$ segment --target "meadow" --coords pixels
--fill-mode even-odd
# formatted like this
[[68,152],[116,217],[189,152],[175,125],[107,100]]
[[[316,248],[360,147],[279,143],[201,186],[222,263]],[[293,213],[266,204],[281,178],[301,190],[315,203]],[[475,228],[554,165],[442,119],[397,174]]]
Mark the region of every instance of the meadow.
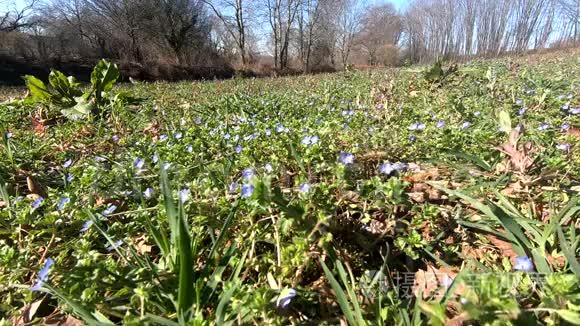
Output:
[[23,89],[0,89],[0,325],[36,323],[158,325],[292,324],[355,325],[491,325],[580,324],[580,219],[580,49],[518,57],[474,61],[456,66],[449,64],[291,77],[203,82],[114,84],[117,77],[114,65],[102,62],[87,86],[55,73],[49,86],[29,77],[27,98]]

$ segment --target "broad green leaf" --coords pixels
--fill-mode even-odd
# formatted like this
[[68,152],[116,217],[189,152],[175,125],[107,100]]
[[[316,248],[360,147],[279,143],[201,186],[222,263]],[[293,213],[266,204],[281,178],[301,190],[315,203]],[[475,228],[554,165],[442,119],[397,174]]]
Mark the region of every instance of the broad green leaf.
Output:
[[500,128],[500,130],[506,133],[507,133],[511,132],[512,128],[512,124],[510,116],[508,112],[504,110],[503,110],[499,112],[498,117]]
[[66,109],[62,109],[61,112],[66,118],[73,120],[78,120],[86,118],[91,114],[92,104],[82,97],[78,97],[74,99],[78,102],[73,107]]
[[52,95],[45,84],[39,79],[35,77],[27,74],[24,78],[28,89],[32,98],[37,101],[47,101],[51,99]]

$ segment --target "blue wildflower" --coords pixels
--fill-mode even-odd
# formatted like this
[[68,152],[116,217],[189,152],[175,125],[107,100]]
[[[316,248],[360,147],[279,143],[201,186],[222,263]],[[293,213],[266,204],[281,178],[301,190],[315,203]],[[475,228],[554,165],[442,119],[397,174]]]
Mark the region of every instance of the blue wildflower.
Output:
[[193,151],[193,147],[192,145],[188,145],[186,148],[186,150],[188,153],[192,153]]
[[294,297],[296,297],[297,293],[295,289],[289,288],[291,289],[285,289],[281,292],[276,301],[276,304],[278,308],[284,309],[288,307]]
[[265,131],[265,135],[269,137],[271,134],[271,130],[270,129],[266,129]]
[[164,141],[168,139],[168,136],[164,134],[161,134],[159,137],[159,141]]
[[174,132],[174,137],[176,140],[180,140],[183,136],[184,135],[180,132],[176,132],[175,134]]
[[95,156],[95,161],[99,162],[103,162],[107,160],[103,157],[99,156]]
[[518,110],[518,114],[519,116],[523,116],[527,110],[527,108],[525,107],[523,107]]
[[66,197],[64,197],[60,199],[57,205],[57,209],[60,211],[62,211],[66,205],[67,204],[70,202],[70,198]]
[[253,169],[251,168],[247,168],[242,171],[242,177],[247,180],[248,180],[255,176],[255,173]]
[[39,291],[44,284],[48,281],[48,278],[50,273],[50,269],[54,264],[54,263],[53,259],[49,257],[45,261],[43,266],[38,273],[37,278],[35,285],[31,287],[32,292],[33,291]]
[[113,213],[117,208],[117,206],[113,204],[111,204],[101,213],[103,216],[107,216]]
[[44,198],[43,197],[39,197],[31,203],[32,210],[33,209],[37,209],[41,205],[44,200]]
[[243,148],[242,146],[238,144],[235,148],[235,152],[238,154],[242,152]]
[[74,178],[74,175],[73,175],[69,173],[67,175],[66,173],[66,178],[67,182],[71,182]]
[[234,181],[235,182],[231,182],[228,188],[228,192],[231,193],[235,193],[237,189],[239,186],[239,184],[238,183]]
[[346,165],[351,164],[354,162],[354,155],[350,153],[346,152],[341,152],[339,156],[339,160],[342,164]]
[[549,124],[544,122],[545,123],[540,124],[540,126],[538,128],[539,131],[544,131],[548,129],[549,129],[550,125]]
[[118,143],[119,141],[119,136],[117,135],[113,135],[111,138],[114,143]]
[[89,230],[90,228],[94,223],[95,222],[91,219],[85,221],[81,229],[80,230],[81,233],[83,233]]
[[6,132],[5,134],[5,138],[8,139],[12,138],[13,134],[10,132]]
[[251,197],[254,191],[254,187],[253,185],[244,184],[241,188],[241,194],[243,198],[246,198]]
[[189,198],[190,194],[190,190],[186,188],[184,188],[179,191],[179,198],[181,203],[185,203]]
[[410,135],[408,138],[410,142],[415,142],[417,138],[416,137],[415,135]]
[[72,159],[70,159],[66,160],[63,164],[63,168],[67,168],[71,166],[73,162]]
[[154,190],[153,189],[149,187],[148,189],[147,187],[143,193],[144,198],[148,199],[152,198],[153,194],[154,194]]
[[519,99],[517,99],[515,103],[517,105],[521,106],[523,104],[523,100]]
[[568,152],[570,149],[571,145],[567,143],[563,143],[565,144],[558,144],[556,147],[557,149]]
[[410,130],[424,130],[426,127],[427,126],[423,123],[419,122],[416,122],[412,124],[407,128]]
[[264,168],[267,173],[271,173],[273,170],[273,168],[271,164],[269,163],[267,163],[264,167]]
[[461,127],[461,129],[466,129],[470,127],[471,125],[471,123],[467,121],[463,122],[463,123]]
[[225,133],[227,134],[224,134],[223,138],[226,140],[228,140],[232,137],[231,136],[229,133]]
[[569,130],[570,128],[570,124],[568,123],[562,123],[562,125],[560,127],[561,131],[564,132]]
[[195,120],[195,123],[198,125],[202,124],[203,120],[199,117],[198,116]]
[[159,158],[157,154],[154,154],[152,157],[152,161],[154,164],[158,162],[159,160]]
[[311,187],[312,186],[308,183],[304,183],[299,186],[299,191],[302,193],[308,193],[310,191]]
[[145,163],[145,161],[141,158],[136,158],[133,164],[136,169],[141,170],[143,167]]
[[113,243],[106,246],[106,250],[110,252],[111,251],[118,249],[123,243],[123,240],[118,240]]
[[446,124],[444,120],[438,120],[436,124],[436,128],[440,129],[445,127]]
[[316,144],[319,140],[319,137],[315,135],[313,136],[306,136],[302,139],[301,143],[306,146],[312,145]]
[[531,272],[534,270],[534,266],[532,261],[529,257],[525,256],[519,256],[515,258],[514,270],[526,272]]
[[580,107],[574,107],[576,108],[571,108],[569,111],[569,113],[575,115],[580,114]]

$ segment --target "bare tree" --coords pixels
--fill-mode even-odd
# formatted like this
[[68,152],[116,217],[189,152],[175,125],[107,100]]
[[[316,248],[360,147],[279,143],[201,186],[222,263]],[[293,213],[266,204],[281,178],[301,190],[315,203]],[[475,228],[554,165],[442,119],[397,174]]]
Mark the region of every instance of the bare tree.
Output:
[[377,65],[379,62],[377,55],[381,49],[388,45],[394,46],[398,44],[402,31],[402,25],[400,17],[392,4],[388,3],[389,4],[368,7],[362,19],[362,29],[358,36],[358,42],[368,55],[368,61],[370,65]]
[[337,45],[343,68],[347,66],[350,55],[355,42],[355,38],[361,27],[361,20],[362,12],[361,5],[359,0],[342,0],[338,7],[337,24],[338,28]]
[[37,0],[29,0],[21,9],[17,9],[14,5],[14,8],[10,10],[6,10],[5,12],[0,12],[0,32],[9,32],[24,28],[30,27],[35,23],[28,19],[33,10],[37,4]]
[[281,69],[288,69],[289,57],[290,31],[295,21],[301,0],[265,0],[263,8],[270,27],[271,28],[275,67]]
[[[249,20],[249,8],[250,4],[246,1],[242,0],[203,0],[212,10],[219,19],[223,25],[225,30],[235,41],[243,65],[248,64],[248,51],[246,41],[248,32]],[[227,12],[232,12],[232,14],[227,14]]]

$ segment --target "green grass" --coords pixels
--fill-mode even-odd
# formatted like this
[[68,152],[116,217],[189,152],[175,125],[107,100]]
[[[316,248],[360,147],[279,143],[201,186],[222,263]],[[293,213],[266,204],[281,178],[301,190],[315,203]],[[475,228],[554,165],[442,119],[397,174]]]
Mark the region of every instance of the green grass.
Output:
[[[21,100],[6,101],[0,105],[0,314],[2,325],[26,315],[39,322],[51,314],[80,319],[89,324],[177,325],[322,323],[436,325],[452,319],[475,323],[578,323],[580,300],[578,227],[580,179],[579,115],[570,112],[580,104],[579,56],[557,53],[467,63],[443,79],[424,77],[425,67],[268,79],[245,79],[211,82],[141,83],[116,86],[141,100],[132,104],[103,106],[103,115],[72,122],[62,116],[58,107]],[[30,291],[48,257],[55,261],[41,291]],[[516,255],[529,257],[537,274],[514,271]],[[403,275],[410,283],[426,280],[428,288],[395,290]],[[384,163],[405,163],[406,168],[386,175]],[[354,163],[341,163],[341,153],[353,153]],[[12,89],[0,91],[5,100],[20,92]]]

